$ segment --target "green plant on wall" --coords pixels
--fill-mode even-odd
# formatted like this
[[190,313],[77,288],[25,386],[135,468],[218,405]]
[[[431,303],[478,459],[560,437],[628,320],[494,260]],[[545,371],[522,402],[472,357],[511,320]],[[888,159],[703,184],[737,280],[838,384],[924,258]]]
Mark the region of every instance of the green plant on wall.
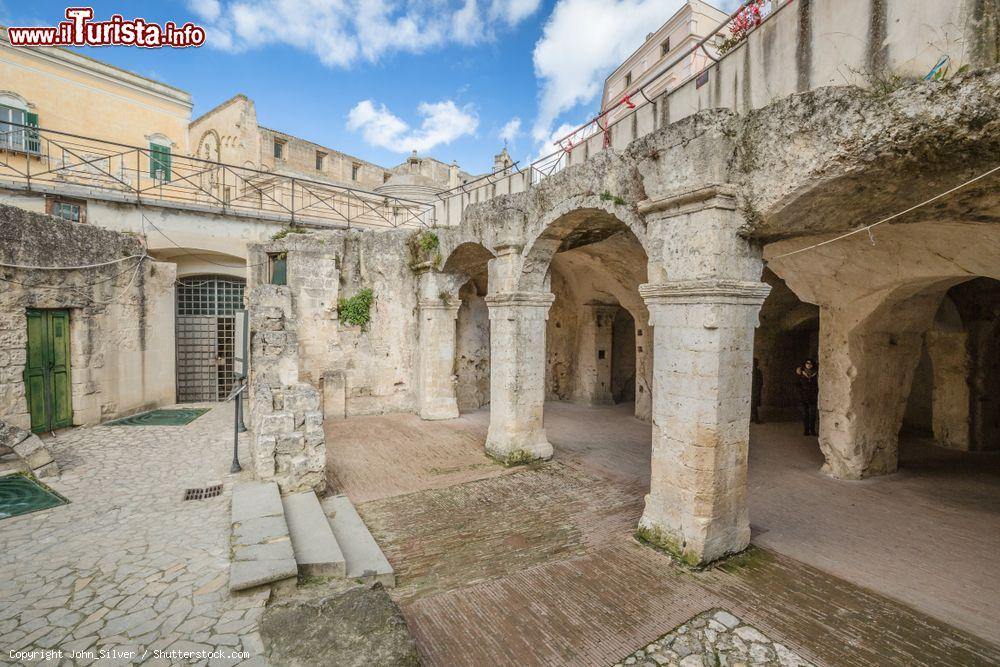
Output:
[[430,254],[439,249],[440,242],[437,234],[431,231],[423,231],[417,238],[418,247],[425,253]]
[[272,235],[271,240],[275,241],[280,240],[284,238],[290,234],[301,234],[306,233],[306,230],[300,227],[294,226],[290,226],[279,231]]
[[371,288],[366,288],[349,298],[343,298],[339,300],[338,309],[340,320],[350,325],[363,326],[368,324],[371,316],[370,311],[374,298],[373,292]]
[[411,247],[416,262],[430,261],[436,265],[440,263],[441,259],[441,255],[439,251],[440,246],[440,242],[439,238],[435,232],[427,230],[420,233],[414,237],[411,237]]

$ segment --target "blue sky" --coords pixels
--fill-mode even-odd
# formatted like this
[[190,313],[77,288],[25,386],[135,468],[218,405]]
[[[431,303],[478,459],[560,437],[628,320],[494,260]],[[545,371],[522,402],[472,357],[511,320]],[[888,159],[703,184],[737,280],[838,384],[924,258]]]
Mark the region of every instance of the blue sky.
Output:
[[[489,170],[506,134],[513,158],[527,161],[544,150],[552,133],[587,120],[597,109],[604,76],[680,6],[683,0],[189,0],[178,2],[93,2],[96,20],[118,13],[159,23],[193,21],[209,28],[207,44],[197,49],[90,48],[86,54],[189,91],[193,95],[195,117],[239,92],[255,100],[259,123],[385,165],[399,164],[412,147],[445,161],[458,160],[464,169],[477,173]],[[9,25],[53,25],[62,19],[66,4],[39,0],[27,4],[0,0],[0,22]]]

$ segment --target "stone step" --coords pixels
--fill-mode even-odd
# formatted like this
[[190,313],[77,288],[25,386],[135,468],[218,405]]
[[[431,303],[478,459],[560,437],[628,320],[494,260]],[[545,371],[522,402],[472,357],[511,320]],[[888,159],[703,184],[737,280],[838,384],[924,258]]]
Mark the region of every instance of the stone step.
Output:
[[346,573],[345,559],[336,539],[329,521],[315,493],[310,491],[288,495],[282,498],[284,512],[299,573],[313,576],[344,577]]
[[231,502],[231,534],[232,560],[230,568],[230,591],[238,591],[276,582],[284,582],[297,576],[297,568],[279,490],[274,482],[239,482],[234,485]]
[[394,570],[348,498],[342,495],[328,497],[322,501],[322,506],[338,543],[346,559],[346,577],[354,579],[359,579],[369,583],[378,582],[389,589],[395,586]]

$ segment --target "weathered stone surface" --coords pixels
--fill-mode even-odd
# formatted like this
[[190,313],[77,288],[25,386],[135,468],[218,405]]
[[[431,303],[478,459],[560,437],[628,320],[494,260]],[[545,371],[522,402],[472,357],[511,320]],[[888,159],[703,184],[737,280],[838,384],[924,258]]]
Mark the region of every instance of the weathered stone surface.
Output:
[[400,611],[381,586],[377,584],[370,588],[361,586],[313,600],[280,601],[268,607],[261,619],[261,633],[267,656],[272,663],[294,667],[337,665],[346,667],[376,665],[416,666],[420,664],[415,645]]
[[[138,237],[88,224],[77,224],[0,203],[0,262],[6,264],[3,287],[0,291],[0,419],[24,430],[31,426],[24,376],[28,338],[27,309],[70,310],[68,339],[72,424],[89,425],[154,406],[169,404],[175,400],[174,288],[176,265],[154,261],[146,255]],[[89,268],[57,271],[14,267],[85,266]],[[35,469],[49,464],[40,453],[29,462]]]
[[804,659],[780,643],[775,642],[753,627],[744,623],[725,610],[716,610],[703,613],[676,628],[666,635],[618,662],[615,667],[632,664],[648,664],[650,659],[653,664],[674,667],[750,666],[811,667],[812,663]]
[[34,434],[11,423],[0,419],[0,451],[9,450],[14,452],[27,470],[33,473],[38,477],[51,477],[58,476],[59,472],[58,466],[48,449],[40,438]]

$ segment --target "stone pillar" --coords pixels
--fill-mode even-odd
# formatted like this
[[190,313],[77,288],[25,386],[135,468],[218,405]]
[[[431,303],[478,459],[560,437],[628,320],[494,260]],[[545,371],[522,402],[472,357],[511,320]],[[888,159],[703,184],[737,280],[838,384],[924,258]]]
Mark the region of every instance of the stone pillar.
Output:
[[819,444],[825,458],[822,471],[836,478],[855,480],[897,471],[899,434],[915,370],[920,358],[924,332],[935,311],[914,303],[906,303],[907,312],[917,314],[924,310],[928,311],[923,328],[910,326],[898,312],[891,310],[861,318],[840,307],[821,308],[819,358]]
[[639,203],[639,211],[647,217],[650,283],[639,287],[650,314],[653,364],[652,411],[653,430],[650,492],[639,525],[638,536],[667,550],[688,564],[706,563],[742,550],[749,544],[750,532],[746,498],[746,477],[754,332],[762,304],[771,287],[759,280],[763,269],[760,250],[739,235],[743,221],[734,191],[729,185],[714,183]]
[[543,424],[544,397],[546,320],[555,296],[547,292],[516,292],[491,294],[486,297],[490,315],[491,337],[491,385],[490,422],[485,450],[492,456],[509,464],[551,458],[554,449],[547,440]]
[[640,292],[648,305],[654,335],[652,483],[640,524],[640,535],[692,564],[704,563],[741,550],[749,544],[750,531],[746,499],[746,473],[749,430],[749,408],[754,330],[759,309],[770,288],[764,283],[748,281],[702,280],[640,286]]
[[970,393],[968,381],[970,369],[966,332],[930,331],[926,335],[925,344],[932,366],[933,378],[932,401],[932,426],[935,443],[940,446],[963,450],[970,450]]
[[418,381],[419,413],[421,418],[427,420],[441,420],[457,418],[459,413],[456,395],[454,367],[456,344],[456,321],[460,305],[458,300],[446,301],[439,299],[421,299],[419,303],[419,342]]
[[612,388],[612,355],[614,318],[619,309],[617,305],[594,303],[583,305],[582,331],[580,339],[579,370],[580,381],[576,390],[576,399],[595,405],[610,405],[614,403]]

